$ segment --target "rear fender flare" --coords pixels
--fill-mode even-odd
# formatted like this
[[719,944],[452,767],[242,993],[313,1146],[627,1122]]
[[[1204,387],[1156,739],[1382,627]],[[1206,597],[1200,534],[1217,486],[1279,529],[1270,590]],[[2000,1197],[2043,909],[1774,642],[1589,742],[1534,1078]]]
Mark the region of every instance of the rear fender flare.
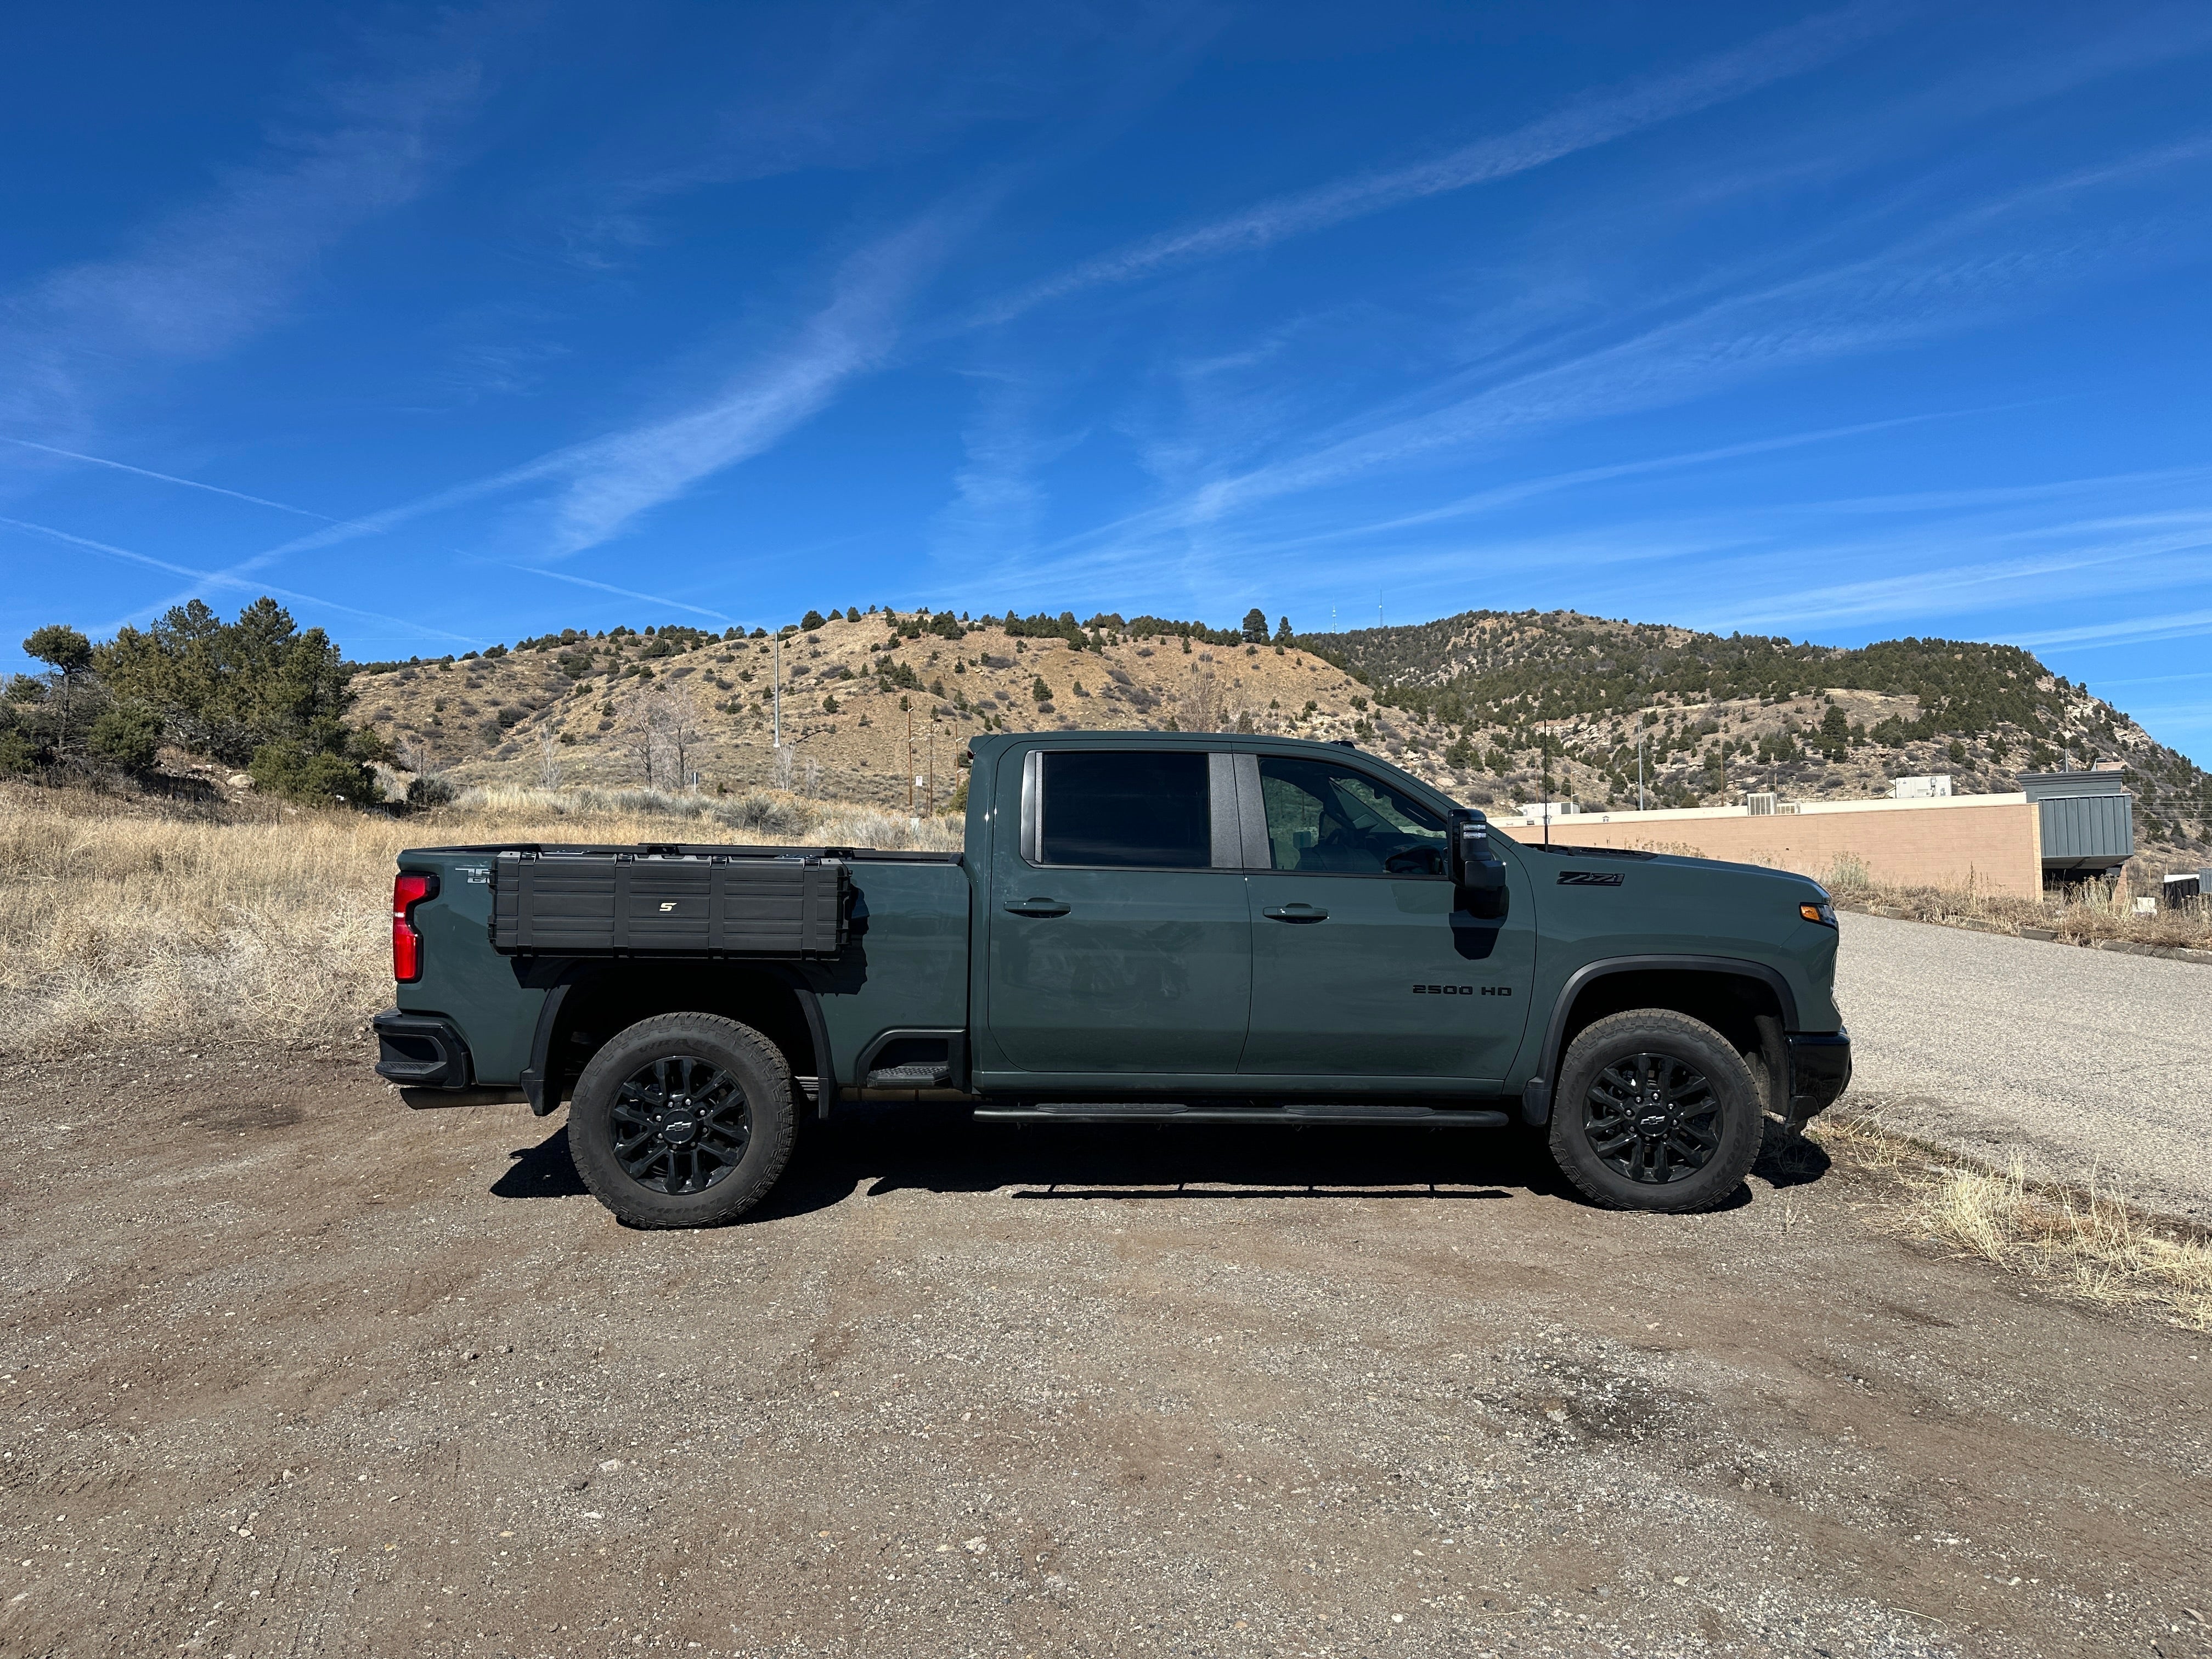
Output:
[[[520,1081],[534,1115],[545,1117],[557,1106],[571,1078],[558,1073],[553,1056],[554,1042],[569,994],[585,978],[613,964],[599,959],[570,959],[559,966],[540,1008],[532,1036],[528,1064]],[[805,1024],[817,1080],[817,1115],[829,1117],[836,1091],[830,1039],[818,994],[799,970],[785,963],[761,963],[757,969],[790,989]]]

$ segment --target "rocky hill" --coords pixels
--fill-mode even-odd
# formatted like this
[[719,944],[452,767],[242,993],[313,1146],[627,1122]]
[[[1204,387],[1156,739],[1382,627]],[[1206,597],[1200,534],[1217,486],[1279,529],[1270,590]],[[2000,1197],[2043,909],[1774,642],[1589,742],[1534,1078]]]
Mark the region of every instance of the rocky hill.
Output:
[[1300,643],[1374,686],[1385,724],[1453,734],[1447,760],[1477,760],[1482,770],[1519,787],[1549,754],[1556,799],[1634,805],[1639,749],[1651,805],[1716,805],[1770,787],[1790,799],[1834,799],[1880,794],[1894,776],[1949,773],[1962,793],[2013,790],[2019,771],[2119,763],[2138,796],[2144,839],[2181,847],[2204,845],[2212,825],[2212,776],[2152,738],[2129,716],[2014,647],[1912,637],[1849,649],[1556,612],[1473,612],[1419,624],[1301,637]]
[[1717,805],[1769,787],[1798,799],[1879,796],[1896,776],[1948,772],[1961,793],[2012,790],[2019,770],[2116,760],[2128,768],[2142,803],[2145,839],[2185,848],[2203,842],[2212,814],[2212,779],[2113,708],[2013,647],[1910,638],[1850,650],[1551,612],[1474,612],[1422,624],[1267,640],[1147,617],[962,618],[920,611],[848,613],[784,631],[781,647],[784,747],[770,746],[777,641],[682,628],[552,635],[466,658],[367,666],[356,672],[356,708],[414,770],[440,769],[465,782],[688,785],[724,791],[763,784],[887,806],[952,799],[968,738],[983,731],[1081,728],[1243,730],[1354,740],[1473,804],[1498,807],[1546,797],[1595,806],[1636,805],[1639,750],[1648,805]]
[[1345,671],[1305,651],[1188,624],[1103,617],[1086,629],[1069,617],[961,621],[948,614],[876,612],[836,617],[781,636],[782,748],[772,748],[778,641],[765,636],[719,636],[684,628],[556,635],[458,659],[374,665],[355,674],[356,717],[372,724],[410,770],[438,769],[463,782],[687,786],[694,775],[708,791],[764,786],[882,805],[946,804],[957,793],[968,738],[985,731],[1093,728],[1265,731],[1322,738],[1368,738],[1370,696]]

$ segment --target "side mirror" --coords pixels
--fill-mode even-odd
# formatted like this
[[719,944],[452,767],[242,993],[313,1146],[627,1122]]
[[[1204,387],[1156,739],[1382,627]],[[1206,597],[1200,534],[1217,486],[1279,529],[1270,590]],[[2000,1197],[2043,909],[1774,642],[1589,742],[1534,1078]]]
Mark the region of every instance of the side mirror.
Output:
[[1483,814],[1473,809],[1455,809],[1450,815],[1447,858],[1459,905],[1478,919],[1494,920],[1505,916],[1509,898],[1506,866],[1489,846],[1487,822]]

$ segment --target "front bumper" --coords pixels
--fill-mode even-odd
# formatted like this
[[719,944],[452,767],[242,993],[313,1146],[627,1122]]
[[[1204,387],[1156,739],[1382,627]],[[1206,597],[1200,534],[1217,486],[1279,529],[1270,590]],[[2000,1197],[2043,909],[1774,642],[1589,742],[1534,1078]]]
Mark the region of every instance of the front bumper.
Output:
[[395,1083],[416,1087],[460,1089],[471,1086],[471,1059],[465,1042],[453,1022],[439,1015],[408,1013],[395,1007],[376,1015],[371,1023],[380,1042],[380,1056],[374,1069],[378,1074]]
[[1848,1030],[1829,1033],[1796,1033],[1786,1036],[1790,1080],[1790,1123],[1802,1124],[1832,1103],[1844,1092],[1853,1073]]

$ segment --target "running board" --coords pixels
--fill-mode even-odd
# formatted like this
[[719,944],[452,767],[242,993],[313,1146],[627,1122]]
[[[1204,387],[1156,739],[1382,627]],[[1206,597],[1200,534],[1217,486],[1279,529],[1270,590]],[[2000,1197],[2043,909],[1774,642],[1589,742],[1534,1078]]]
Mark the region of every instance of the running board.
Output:
[[1403,1126],[1495,1129],[1507,1127],[1511,1119],[1502,1110],[1385,1104],[1304,1104],[1264,1107],[1195,1107],[1175,1103],[1035,1103],[1018,1106],[976,1108],[974,1121],[996,1122],[1170,1122],[1212,1125],[1364,1126]]

